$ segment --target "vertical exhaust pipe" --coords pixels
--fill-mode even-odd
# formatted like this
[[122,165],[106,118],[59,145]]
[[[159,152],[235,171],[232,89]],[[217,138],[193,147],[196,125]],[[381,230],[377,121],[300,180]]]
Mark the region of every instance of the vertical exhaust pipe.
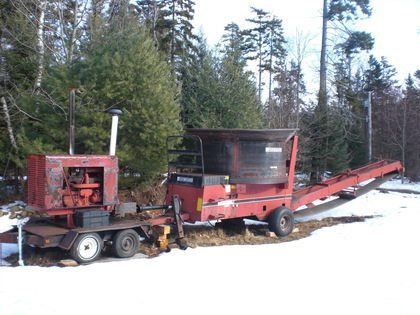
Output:
[[118,109],[112,109],[108,110],[108,113],[112,115],[111,137],[110,140],[110,148],[109,155],[114,156],[115,156],[116,152],[116,145],[117,137],[118,123],[119,117],[122,113],[122,111]]
[[75,154],[75,95],[76,89],[72,87],[69,91],[69,110],[68,114],[69,118],[69,154],[71,155]]

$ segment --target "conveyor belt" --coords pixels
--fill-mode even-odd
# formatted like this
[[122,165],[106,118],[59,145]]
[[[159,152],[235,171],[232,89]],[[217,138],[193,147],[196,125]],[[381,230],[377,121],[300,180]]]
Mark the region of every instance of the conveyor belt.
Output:
[[303,188],[293,192],[292,204],[291,205],[292,210],[295,210],[304,205],[311,205],[314,201],[329,197],[351,187],[356,187],[361,183],[370,179],[381,177],[391,173],[398,173],[402,171],[403,167],[399,161],[391,162],[382,159],[381,161],[375,162],[357,169],[346,171],[334,177],[308,187]]
[[[301,210],[297,210],[294,214],[295,219],[299,219],[310,216],[325,212],[342,205],[352,200],[350,199],[339,198],[332,200],[313,207],[307,208]],[[378,187],[387,181],[393,178],[398,174],[392,173],[379,178],[377,178],[368,184],[360,187],[355,193],[355,197],[361,196]]]

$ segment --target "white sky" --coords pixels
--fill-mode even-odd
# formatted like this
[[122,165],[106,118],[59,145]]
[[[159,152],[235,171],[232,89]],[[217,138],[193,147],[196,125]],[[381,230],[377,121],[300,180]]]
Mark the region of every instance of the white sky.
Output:
[[[306,57],[306,63],[305,80],[309,88],[314,88],[317,84],[314,80],[319,67],[319,51],[320,47],[322,0],[196,0],[194,26],[202,31],[211,46],[215,45],[220,39],[224,31],[224,26],[231,22],[235,22],[242,28],[248,27],[245,19],[251,17],[250,7],[253,6],[270,12],[283,20],[283,26],[287,40],[293,44],[297,30],[312,38]],[[371,0],[371,5],[374,11],[370,18],[357,22],[360,29],[371,33],[375,39],[375,46],[371,53],[378,59],[382,56],[386,57],[391,65],[395,66],[398,72],[398,80],[403,81],[409,73],[413,73],[420,68],[420,0]]]

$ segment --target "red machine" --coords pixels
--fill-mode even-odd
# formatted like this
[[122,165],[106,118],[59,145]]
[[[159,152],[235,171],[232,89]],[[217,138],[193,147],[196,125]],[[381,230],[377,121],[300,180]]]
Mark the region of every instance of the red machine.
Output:
[[294,129],[262,130],[207,129],[189,129],[180,144],[191,147],[187,149],[170,149],[167,153],[179,157],[170,163],[168,194],[168,202],[174,196],[179,196],[183,212],[188,213],[190,220],[194,221],[221,220],[250,217],[268,221],[270,229],[280,236],[285,236],[293,230],[293,212],[303,205],[312,206],[313,201],[339,193],[346,188],[357,185],[366,180],[403,170],[400,162],[380,161],[353,171],[349,171],[321,183],[297,191],[293,190],[298,138]]
[[97,155],[29,155],[28,160],[28,181],[27,200],[28,210],[37,212],[51,216],[66,215],[68,220],[68,227],[74,227],[73,216],[77,210],[87,210],[92,209],[108,211],[112,209],[119,203],[118,198],[118,162],[117,157],[113,156]]
[[[84,263],[94,261],[106,246],[110,246],[116,257],[131,257],[138,251],[139,235],[147,239],[154,239],[154,230],[160,230],[159,234],[168,234],[168,224],[175,224],[178,240],[183,238],[183,222],[188,221],[226,220],[249,217],[267,221],[270,229],[281,237],[292,232],[294,220],[293,212],[303,205],[310,205],[313,201],[330,196],[368,179],[402,171],[401,163],[381,161],[353,171],[349,171],[321,183],[297,191],[293,190],[298,138],[294,129],[261,130],[217,129],[188,129],[185,136],[168,137],[168,156],[174,157],[169,163],[166,205],[142,207],[120,203],[118,199],[118,164],[115,154],[116,128],[114,124],[110,155],[30,155],[28,159],[28,170],[27,211],[39,214],[41,218],[34,218],[22,228],[26,234],[24,240],[29,245],[40,247],[59,247],[70,252],[77,261]],[[123,213],[152,209],[167,209],[163,215],[150,219],[123,219]],[[17,231],[0,234],[0,242],[16,242]],[[161,243],[165,244],[165,238],[158,237]],[[121,113],[115,111],[113,119],[117,116]]]

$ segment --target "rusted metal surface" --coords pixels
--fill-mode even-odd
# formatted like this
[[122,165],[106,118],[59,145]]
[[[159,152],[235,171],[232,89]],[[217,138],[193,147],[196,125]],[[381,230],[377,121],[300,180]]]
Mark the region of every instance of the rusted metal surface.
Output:
[[[171,174],[176,180],[169,180],[168,189],[167,204],[171,203],[171,196],[178,195],[181,201],[183,211],[189,214],[191,221],[200,221],[246,217],[256,217],[260,219],[266,219],[276,209],[282,206],[295,210],[301,206],[310,204],[316,200],[330,196],[339,192],[346,188],[357,185],[362,182],[372,178],[382,177],[386,174],[402,171],[402,166],[400,162],[394,162],[380,161],[358,169],[346,172],[326,181],[294,192],[293,187],[297,153],[298,138],[293,131],[286,131],[281,135],[292,144],[285,147],[287,154],[282,161],[285,178],[284,182],[271,183],[253,182],[238,183],[229,178],[226,183],[206,183],[202,174],[203,180],[195,180],[201,174]],[[209,130],[202,131],[194,129],[190,131],[203,137],[203,145],[206,146],[206,135],[219,136],[225,140],[232,140],[235,136],[250,139],[264,139],[263,135],[272,138],[276,131],[262,131],[260,136],[251,135],[257,131],[237,131],[237,133],[224,130],[219,131]],[[236,158],[234,154],[225,161],[214,159],[213,163],[228,164]],[[212,167],[206,163],[206,170]],[[181,176],[182,181],[177,180]],[[292,138],[288,138],[291,133]]]
[[[174,222],[174,215],[171,213],[166,213],[168,214],[164,215],[150,219],[146,220],[142,222],[144,225],[153,226],[159,225],[170,224]],[[184,221],[189,221],[190,219],[190,215],[187,213],[182,213],[181,215],[181,219]]]
[[252,140],[273,141],[277,141],[288,142],[296,133],[298,129],[227,129],[223,128],[217,129],[198,129],[190,128],[186,130],[187,134],[192,135],[197,135],[202,139],[208,137],[227,140]]
[[230,183],[268,184],[283,183],[288,181],[286,166],[286,161],[288,158],[287,143],[296,133],[296,129],[266,129],[256,130],[234,129],[187,129],[187,134],[192,135],[199,136],[203,143],[204,166],[207,174],[213,174],[226,175],[230,177]]
[[25,225],[23,228],[24,231],[36,235],[44,237],[62,235],[66,234],[69,230],[61,227],[54,226],[48,223],[41,223],[43,224]]
[[118,203],[118,161],[115,156],[97,155],[30,155],[28,158],[28,192],[27,197],[28,207],[33,210],[41,212],[46,212],[50,215],[54,215],[56,210],[57,216],[66,210],[90,207],[95,207],[107,210]]
[[[290,207],[292,198],[294,169],[296,162],[298,137],[293,135],[295,131],[287,130],[283,135],[285,139],[289,139],[284,151],[283,164],[285,180],[278,182],[268,184],[259,182],[243,183],[237,183],[228,176],[225,182],[217,181],[207,181],[203,179],[208,175],[206,173],[200,181],[195,178],[201,174],[170,174],[177,178],[181,176],[183,180],[169,180],[168,186],[167,205],[172,202],[172,196],[178,195],[181,201],[182,207],[182,211],[189,214],[189,221],[204,221],[218,219],[224,219],[253,216],[263,219],[270,215],[275,209],[281,206]],[[245,137],[251,137],[251,134],[245,132]],[[292,138],[289,137],[290,133],[292,134]],[[209,167],[207,163],[206,170]]]

